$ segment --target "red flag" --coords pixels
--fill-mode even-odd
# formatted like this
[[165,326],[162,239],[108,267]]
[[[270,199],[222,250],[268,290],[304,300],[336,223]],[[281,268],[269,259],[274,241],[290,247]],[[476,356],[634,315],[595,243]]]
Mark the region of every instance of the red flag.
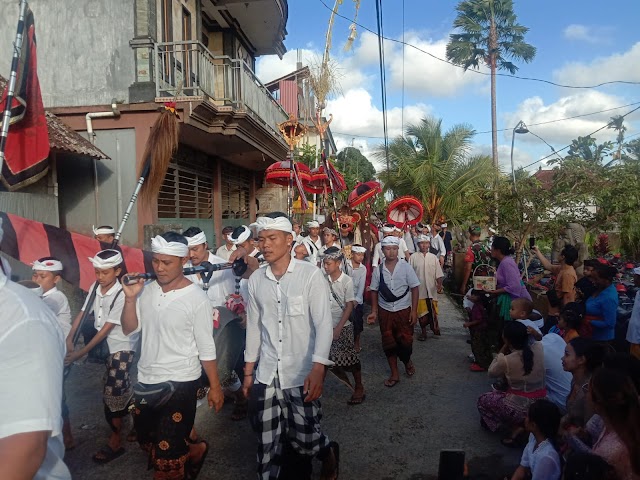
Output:
[[[48,169],[49,141],[45,113],[37,73],[36,44],[34,20],[33,14],[28,7],[25,18],[23,29],[23,42],[17,71],[16,86],[11,107],[11,115],[9,125],[9,132],[6,140],[5,157],[0,178],[9,190],[16,190],[35,182],[46,174]],[[3,93],[0,103],[0,110],[5,111],[8,91],[8,84]]]

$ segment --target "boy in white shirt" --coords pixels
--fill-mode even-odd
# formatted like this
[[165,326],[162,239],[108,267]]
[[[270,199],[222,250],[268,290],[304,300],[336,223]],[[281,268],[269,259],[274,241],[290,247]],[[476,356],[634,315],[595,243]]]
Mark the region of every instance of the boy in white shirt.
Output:
[[[130,379],[130,369],[134,359],[139,337],[139,332],[126,337],[123,332],[120,319],[125,299],[122,293],[122,287],[118,279],[122,270],[123,257],[119,251],[110,249],[98,252],[93,258],[88,258],[94,267],[98,286],[93,305],[88,306],[89,295],[74,322],[67,339],[67,355],[64,363],[68,365],[81,358],[106,338],[109,351],[109,355],[106,361],[107,372],[104,378],[103,395],[104,411],[107,422],[112,430],[108,443],[92,457],[95,462],[101,464],[107,463],[122,455],[125,451],[121,444],[120,434],[122,425],[122,418],[126,416],[132,393]],[[94,324],[97,334],[81,349],[74,351],[73,338],[84,312],[88,307],[94,314]],[[91,287],[90,292],[95,288],[95,282]]]
[[367,271],[366,267],[363,263],[365,256],[366,248],[358,244],[351,245],[351,259],[347,261],[347,266],[346,273],[350,276],[353,281],[353,285],[355,297],[355,303],[353,319],[354,333],[354,344],[356,352],[361,352],[360,336],[363,330],[364,319],[363,314],[364,292],[365,288]]
[[69,304],[66,295],[57,289],[57,283],[61,280],[61,276],[63,269],[63,264],[57,259],[53,257],[43,257],[33,263],[32,269],[33,271],[32,280],[42,287],[42,298],[44,302],[53,312],[56,316],[65,337],[67,336],[71,328],[71,314]]

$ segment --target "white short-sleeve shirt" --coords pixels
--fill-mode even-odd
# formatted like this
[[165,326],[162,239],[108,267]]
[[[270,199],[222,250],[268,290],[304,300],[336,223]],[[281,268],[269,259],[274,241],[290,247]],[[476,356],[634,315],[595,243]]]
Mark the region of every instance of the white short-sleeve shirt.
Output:
[[[107,337],[107,343],[111,354],[121,351],[136,351],[139,338],[139,331],[134,332],[128,336],[123,333],[121,322],[121,316],[125,301],[125,297],[120,283],[117,281],[107,292],[103,293],[101,287],[97,287],[95,298],[89,313],[94,312],[94,329],[100,331],[107,322],[115,325]],[[81,311],[86,311],[89,295],[87,297]],[[89,291],[92,291],[95,285],[95,282],[91,287]]]
[[[344,310],[348,302],[356,302],[352,279],[343,272],[340,276],[336,281],[332,281],[328,276],[324,277],[331,282],[331,287],[343,307],[340,307],[330,290],[329,300],[330,300],[332,319],[334,328],[338,325],[342,317]],[[348,321],[344,325],[348,325],[352,322]]]
[[66,295],[55,287],[52,288],[52,289],[42,294],[42,298],[44,302],[53,312],[56,316],[66,338],[70,331],[72,322],[70,307]]
[[378,303],[380,307],[389,312],[395,312],[403,310],[412,306],[412,299],[411,288],[419,287],[420,282],[412,266],[406,261],[399,260],[396,264],[392,275],[389,271],[384,263],[373,270],[370,290],[377,292],[379,289],[381,272],[384,276],[384,280],[387,286],[395,296],[401,296],[409,287],[409,291],[400,299],[395,302],[387,302],[379,293],[378,298]]
[[0,271],[0,358],[0,411],[0,439],[17,434],[40,431],[50,431],[45,458],[34,478],[38,480],[71,480],[71,475],[63,460],[65,450],[62,439],[61,401],[62,397],[63,363],[65,352],[65,338],[55,316],[35,294],[27,289],[10,281]]
[[353,281],[354,292],[356,299],[357,305],[362,305],[364,301],[363,299],[366,282],[367,268],[361,263],[358,268],[354,269],[352,261],[348,260],[347,272]]

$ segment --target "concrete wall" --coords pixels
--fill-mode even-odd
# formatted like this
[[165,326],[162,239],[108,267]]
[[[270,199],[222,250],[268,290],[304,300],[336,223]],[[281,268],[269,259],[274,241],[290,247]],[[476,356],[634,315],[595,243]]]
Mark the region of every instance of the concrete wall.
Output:
[[0,211],[1,211],[55,226],[59,226],[58,207],[58,198],[50,192],[48,185],[51,180],[51,171],[47,175],[34,184],[25,187],[19,191],[13,192],[0,191]]
[[[45,107],[110,104],[113,98],[128,101],[128,88],[134,81],[135,68],[133,52],[128,43],[134,36],[134,0],[31,0],[29,4],[34,14],[37,43],[38,73]],[[8,78],[11,62],[11,46],[15,36],[19,13],[18,2],[14,0],[0,0],[0,74]]]
[[[117,130],[96,130],[96,146],[110,157],[110,160],[97,161],[99,183],[98,216],[96,220],[96,209],[94,196],[93,169],[91,159],[66,156],[58,156],[59,207],[61,228],[92,236],[90,229],[92,225],[110,224],[117,228],[121,220],[137,180],[135,168],[135,129],[119,129]],[[122,243],[132,245],[137,242],[138,232],[137,225],[138,221],[136,208],[134,208],[123,233]]]

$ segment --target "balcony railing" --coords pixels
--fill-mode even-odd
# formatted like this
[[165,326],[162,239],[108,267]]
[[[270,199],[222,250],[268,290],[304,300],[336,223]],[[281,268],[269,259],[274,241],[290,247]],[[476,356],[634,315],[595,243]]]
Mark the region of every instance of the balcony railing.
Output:
[[244,110],[279,136],[278,124],[288,119],[288,114],[274,98],[242,59],[235,59],[228,56],[214,56],[201,42],[189,41],[185,42],[159,43],[155,44],[155,59],[156,97],[193,96],[201,96],[220,106],[230,106],[237,110]]

